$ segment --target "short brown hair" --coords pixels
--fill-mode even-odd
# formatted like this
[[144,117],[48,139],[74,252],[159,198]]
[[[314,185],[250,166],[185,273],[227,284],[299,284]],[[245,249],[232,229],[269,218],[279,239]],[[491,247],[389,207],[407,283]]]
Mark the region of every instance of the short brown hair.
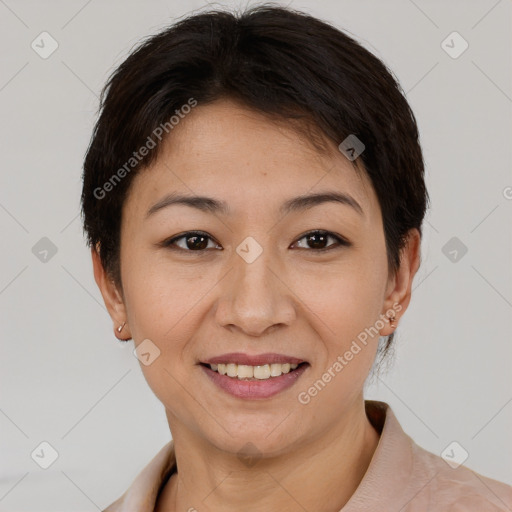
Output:
[[[238,14],[217,10],[189,16],[142,42],[111,75],[101,94],[100,113],[84,162],[82,201],[83,228],[90,246],[99,247],[102,264],[114,281],[120,286],[120,231],[122,206],[136,170],[149,166],[158,156],[160,144],[133,166],[133,172],[122,172],[122,179],[111,182],[115,172],[133,158],[134,151],[145,144],[152,133],[192,98],[200,104],[206,104],[224,97],[235,99],[248,107],[272,117],[290,121],[304,119],[318,128],[322,134],[338,145],[350,135],[355,135],[366,147],[359,157],[378,197],[383,220],[389,271],[396,272],[400,263],[400,252],[412,227],[420,231],[429,199],[424,180],[424,165],[416,121],[398,81],[381,61],[348,35],[328,23],[304,13],[282,7],[262,5]],[[100,197],[98,192],[107,182],[109,191]],[[386,346],[392,342],[392,333]]]

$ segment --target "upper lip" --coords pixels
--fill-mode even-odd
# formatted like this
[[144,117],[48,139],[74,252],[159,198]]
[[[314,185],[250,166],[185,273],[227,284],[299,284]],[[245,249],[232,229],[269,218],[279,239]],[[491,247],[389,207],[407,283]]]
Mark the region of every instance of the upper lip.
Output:
[[261,366],[267,364],[283,364],[287,363],[294,364],[299,364],[305,362],[303,359],[282,354],[272,353],[266,353],[254,355],[250,355],[245,353],[229,353],[217,356],[201,362],[208,364],[221,364],[225,363],[228,364],[232,363],[237,364],[253,366]]

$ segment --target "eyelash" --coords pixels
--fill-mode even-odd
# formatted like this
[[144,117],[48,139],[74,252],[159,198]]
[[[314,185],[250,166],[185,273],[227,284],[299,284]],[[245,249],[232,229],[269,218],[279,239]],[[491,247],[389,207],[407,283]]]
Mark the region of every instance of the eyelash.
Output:
[[[174,245],[179,240],[189,238],[195,236],[201,236],[214,241],[207,233],[200,231],[190,231],[163,241],[160,245],[166,248],[173,250],[194,253],[204,253],[209,249],[192,250],[179,247]],[[302,235],[297,241],[297,242],[311,235],[323,235],[334,238],[338,244],[331,245],[325,248],[319,249],[304,248],[307,250],[319,253],[324,253],[331,250],[344,247],[348,247],[352,245],[349,241],[331,232],[324,230],[313,230]]]

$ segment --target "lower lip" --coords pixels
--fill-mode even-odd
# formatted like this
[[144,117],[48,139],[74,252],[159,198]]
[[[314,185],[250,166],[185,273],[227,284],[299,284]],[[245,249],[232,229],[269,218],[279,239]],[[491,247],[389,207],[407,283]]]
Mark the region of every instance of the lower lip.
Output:
[[220,388],[235,397],[246,399],[262,399],[269,398],[291,387],[300,377],[309,366],[309,364],[302,364],[297,369],[278,377],[274,377],[264,380],[242,380],[237,378],[233,378],[226,375],[222,375],[207,366],[200,365],[208,377]]

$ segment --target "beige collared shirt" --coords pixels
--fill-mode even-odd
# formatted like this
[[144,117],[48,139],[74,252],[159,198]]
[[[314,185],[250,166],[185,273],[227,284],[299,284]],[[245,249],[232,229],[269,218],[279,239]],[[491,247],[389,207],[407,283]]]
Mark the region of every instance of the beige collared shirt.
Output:
[[[340,512],[468,512],[512,512],[512,486],[482,476],[463,466],[452,467],[440,457],[425,450],[416,444],[402,429],[391,409],[386,403],[366,400],[367,417],[380,433],[379,443],[369,466],[354,494]],[[138,475],[125,493],[102,512],[154,512],[158,494],[172,473],[176,472],[176,461],[172,439],[156,455]]]

